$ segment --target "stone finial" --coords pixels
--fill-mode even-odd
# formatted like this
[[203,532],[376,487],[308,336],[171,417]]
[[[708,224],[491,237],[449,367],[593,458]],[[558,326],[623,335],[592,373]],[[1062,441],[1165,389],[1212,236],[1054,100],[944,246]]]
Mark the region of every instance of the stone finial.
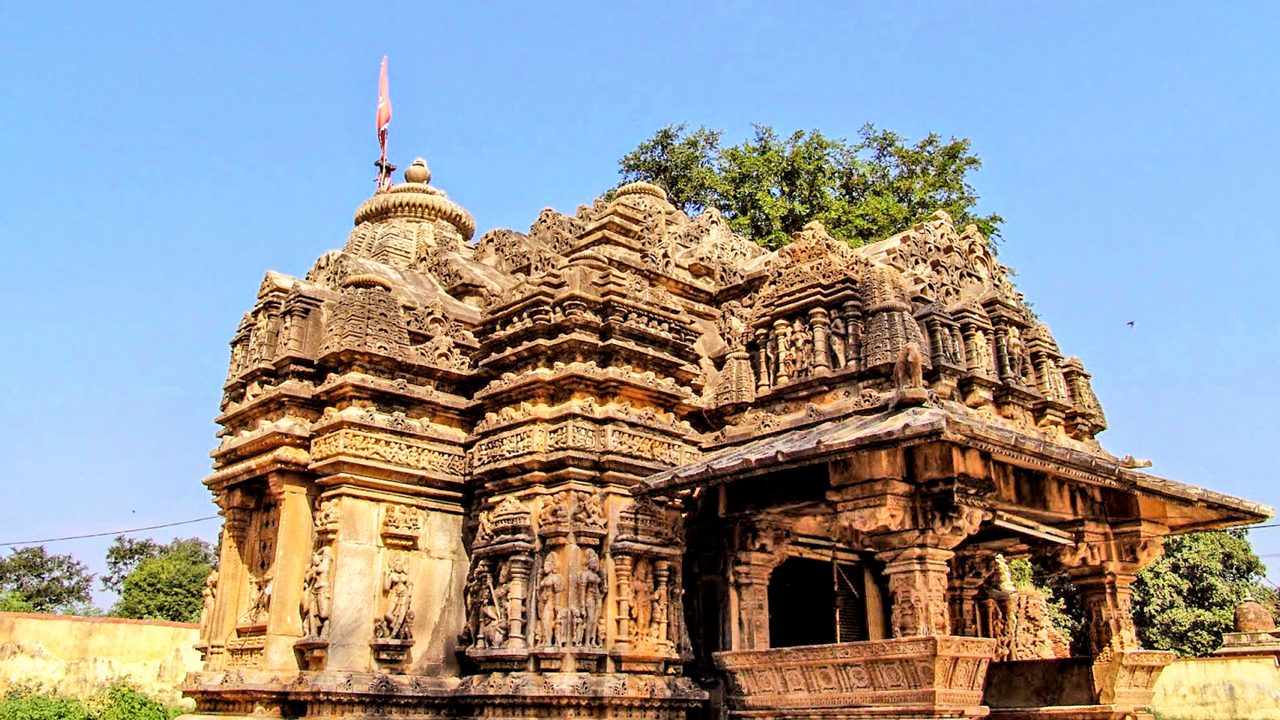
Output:
[[1235,608],[1234,623],[1235,632],[1242,633],[1272,632],[1276,627],[1272,613],[1264,606],[1253,598],[1252,593],[1246,593],[1244,600]]
[[637,181],[620,186],[615,193],[618,197],[629,195],[639,194],[652,196],[664,201],[668,200],[666,191],[662,188],[656,185],[642,181]]
[[432,176],[425,160],[421,157],[416,157],[408,168],[404,171],[404,178],[406,182],[424,184],[429,184]]

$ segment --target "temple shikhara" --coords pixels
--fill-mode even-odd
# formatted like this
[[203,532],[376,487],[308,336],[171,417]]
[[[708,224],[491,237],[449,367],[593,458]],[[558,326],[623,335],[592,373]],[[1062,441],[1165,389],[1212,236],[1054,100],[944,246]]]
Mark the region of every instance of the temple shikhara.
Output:
[[[641,720],[783,718],[1141,718],[1169,653],[1141,649],[1130,616],[1130,585],[1170,534],[1255,523],[1272,516],[1267,507],[1142,472],[1138,460],[1113,456],[1094,439],[1108,425],[1083,362],[1060,351],[974,227],[957,228],[942,211],[899,234],[855,249],[812,222],[775,252],[738,237],[713,209],[690,219],[657,186],[634,182],[568,216],[547,208],[526,232],[496,229],[477,237],[473,217],[435,186],[424,161],[362,203],[344,248],[323,254],[303,279],[269,271],[234,336],[209,487],[224,517],[219,571],[208,581],[201,635],[206,667],[186,682],[198,717],[591,718]],[[1084,598],[1088,643],[1073,647],[1051,624],[1045,596],[1013,584],[1008,561],[1030,557],[1064,571]]]

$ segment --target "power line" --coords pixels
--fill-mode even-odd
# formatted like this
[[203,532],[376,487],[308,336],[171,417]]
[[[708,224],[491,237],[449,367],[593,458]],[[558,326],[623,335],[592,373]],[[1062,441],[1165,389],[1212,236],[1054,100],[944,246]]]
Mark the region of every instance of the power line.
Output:
[[32,545],[53,542],[129,534],[149,530],[159,529],[196,523],[218,518],[218,514],[194,519],[117,531],[105,532],[81,535],[50,538],[38,540],[8,542],[0,543],[0,547],[6,547],[22,545]]

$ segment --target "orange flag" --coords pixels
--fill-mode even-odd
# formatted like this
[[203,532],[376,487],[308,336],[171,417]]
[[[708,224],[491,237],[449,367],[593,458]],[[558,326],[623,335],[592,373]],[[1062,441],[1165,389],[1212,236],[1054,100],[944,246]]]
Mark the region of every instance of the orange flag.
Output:
[[392,115],[392,111],[387,74],[387,59],[384,55],[381,66],[376,118],[378,138],[382,154],[382,160],[386,159],[386,148],[387,134]]

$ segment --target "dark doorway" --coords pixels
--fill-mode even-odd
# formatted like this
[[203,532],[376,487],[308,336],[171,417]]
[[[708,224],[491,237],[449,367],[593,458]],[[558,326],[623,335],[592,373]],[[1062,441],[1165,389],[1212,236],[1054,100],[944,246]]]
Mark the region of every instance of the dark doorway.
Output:
[[789,558],[777,567],[771,575],[768,594],[770,630],[770,646],[775,647],[787,647],[801,645],[828,644],[836,641],[836,606],[831,563],[801,558]]
[[863,571],[859,565],[802,558],[788,558],[773,571],[769,584],[770,646],[775,648],[868,640],[865,598],[862,585]]

